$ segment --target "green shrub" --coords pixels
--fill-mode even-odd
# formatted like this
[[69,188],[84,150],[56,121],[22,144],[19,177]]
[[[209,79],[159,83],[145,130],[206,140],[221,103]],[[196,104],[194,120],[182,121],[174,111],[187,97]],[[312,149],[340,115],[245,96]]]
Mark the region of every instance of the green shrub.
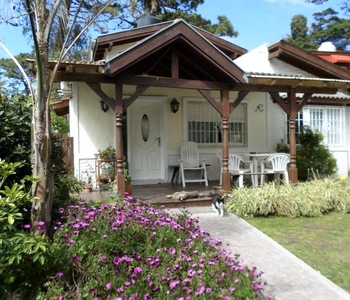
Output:
[[297,217],[301,216],[310,217],[320,216],[325,213],[332,211],[350,213],[350,187],[343,182],[332,179],[320,179],[301,183],[296,186],[286,184],[277,186],[273,183],[266,184],[259,188],[248,188],[244,187],[239,189],[233,189],[226,205],[227,211],[242,217],[250,215],[255,216],[266,216],[273,215],[289,217]]
[[310,179],[316,179],[314,175],[313,178],[309,176],[316,173],[318,177],[322,178],[334,175],[337,170],[336,160],[326,145],[322,144],[323,138],[322,134],[316,131],[314,131],[308,126],[303,127],[303,133],[299,137],[300,145],[297,146],[297,157],[296,157],[298,172],[298,179],[302,181]]
[[10,178],[11,180],[19,182],[25,176],[31,174],[30,154],[32,111],[31,99],[28,97],[20,95],[16,95],[11,97],[0,96],[0,122],[1,126],[0,135],[0,158],[9,162],[15,163],[16,162],[22,162],[21,166],[17,168],[15,175]]
[[16,171],[23,163],[8,163],[3,160],[0,163],[0,283],[0,299],[28,299],[22,298],[16,294],[16,290],[23,289],[29,289],[34,285],[40,282],[44,270],[43,266],[51,268],[52,258],[56,256],[51,253],[50,249],[54,249],[50,245],[45,236],[34,237],[29,231],[30,225],[23,223],[23,216],[21,209],[24,205],[31,202],[33,198],[30,190],[26,190],[27,183],[33,184],[35,179],[27,176],[18,183],[15,183],[11,186],[3,186],[7,182],[8,177],[16,175]]

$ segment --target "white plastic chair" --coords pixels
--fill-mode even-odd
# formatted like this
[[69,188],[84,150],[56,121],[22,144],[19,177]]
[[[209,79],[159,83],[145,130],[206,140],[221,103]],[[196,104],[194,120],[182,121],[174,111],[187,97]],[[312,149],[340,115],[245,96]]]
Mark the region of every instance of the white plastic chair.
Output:
[[[243,179],[244,173],[253,173],[253,162],[244,158],[243,156],[236,154],[229,154],[228,168],[231,175],[240,175],[238,179],[238,185],[239,187],[243,187]],[[253,175],[252,174],[251,177],[253,183],[254,179]],[[244,167],[247,163],[249,167],[249,168]]]
[[[200,160],[199,153],[198,145],[194,142],[182,142],[180,148],[181,159],[180,160],[180,169],[183,187],[185,187],[187,182],[204,182],[206,186],[208,186],[208,182],[206,168],[205,160]],[[185,179],[185,171],[196,171],[194,170],[200,171],[200,179]]]
[[[261,163],[261,173],[269,173],[273,174],[278,175],[278,179],[280,178],[280,174],[284,175],[283,176],[283,179],[286,184],[289,184],[288,165],[290,162],[290,155],[285,153],[276,153],[278,154],[273,154],[269,156],[264,160]],[[263,183],[265,178],[265,174],[261,174],[261,186]]]

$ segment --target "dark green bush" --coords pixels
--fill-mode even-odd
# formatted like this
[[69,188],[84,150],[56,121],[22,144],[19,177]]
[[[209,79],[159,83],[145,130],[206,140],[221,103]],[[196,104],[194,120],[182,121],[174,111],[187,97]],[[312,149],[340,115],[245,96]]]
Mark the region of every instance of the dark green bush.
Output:
[[322,144],[323,138],[322,134],[316,131],[314,131],[308,126],[303,127],[303,133],[299,137],[300,145],[297,146],[297,156],[298,180],[303,181],[310,179],[316,179],[309,177],[313,174],[317,174],[317,176],[322,178],[334,175],[337,170],[336,160],[333,156],[329,149],[326,145]]

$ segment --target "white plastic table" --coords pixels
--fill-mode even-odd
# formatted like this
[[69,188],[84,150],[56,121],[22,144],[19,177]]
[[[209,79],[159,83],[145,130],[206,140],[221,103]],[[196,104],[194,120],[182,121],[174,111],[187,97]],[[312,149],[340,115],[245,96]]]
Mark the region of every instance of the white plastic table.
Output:
[[259,161],[261,161],[266,158],[275,153],[256,153],[252,154],[250,153],[245,155],[246,157],[250,157],[248,158],[253,161],[253,172],[252,176],[254,176],[253,185],[255,187],[259,185],[259,175],[263,174],[259,170]]

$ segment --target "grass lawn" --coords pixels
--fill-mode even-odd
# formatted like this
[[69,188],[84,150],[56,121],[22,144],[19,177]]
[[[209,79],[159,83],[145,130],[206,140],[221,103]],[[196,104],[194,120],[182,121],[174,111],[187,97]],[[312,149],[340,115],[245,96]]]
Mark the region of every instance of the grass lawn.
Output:
[[271,217],[265,218],[261,217],[251,218],[245,220],[276,241],[302,260],[339,286],[350,292],[350,214],[336,213],[332,213],[316,218],[309,218],[303,217],[294,219],[279,217]]

